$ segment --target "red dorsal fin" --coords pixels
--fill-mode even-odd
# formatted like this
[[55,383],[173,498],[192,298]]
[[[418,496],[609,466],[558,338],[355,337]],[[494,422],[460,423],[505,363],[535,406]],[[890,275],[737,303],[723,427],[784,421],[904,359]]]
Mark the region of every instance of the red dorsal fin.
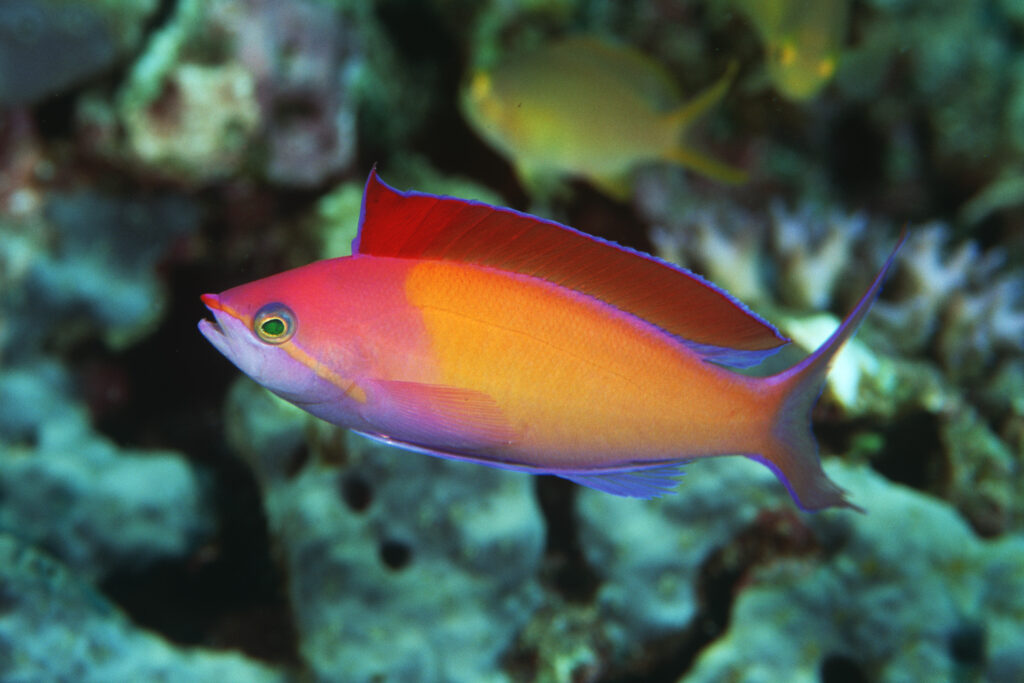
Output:
[[680,338],[707,359],[735,366],[752,366],[787,342],[772,325],[768,324],[722,290],[694,274],[653,257],[601,240],[557,223],[507,209],[476,202],[415,192],[400,192],[383,183],[373,169],[366,184],[359,234],[353,247],[353,253],[390,257],[455,261],[486,266],[537,277],[590,296],[643,319]]

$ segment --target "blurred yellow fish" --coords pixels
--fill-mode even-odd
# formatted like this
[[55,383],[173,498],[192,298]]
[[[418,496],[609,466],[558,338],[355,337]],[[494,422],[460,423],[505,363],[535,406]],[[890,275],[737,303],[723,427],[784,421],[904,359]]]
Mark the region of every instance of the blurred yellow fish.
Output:
[[815,97],[835,73],[846,29],[848,10],[848,0],[735,0],[736,7],[746,14],[761,36],[765,46],[768,75],[779,93],[792,100],[805,100]]
[[690,125],[723,97],[735,75],[735,65],[713,85],[686,103],[664,68],[636,50],[582,35],[557,41],[532,52],[508,60],[493,70],[474,72],[461,96],[462,112],[479,135],[513,162],[519,177],[529,191],[542,194],[563,176],[583,176],[613,197],[622,198],[630,193],[630,172],[641,163],[662,160],[677,163],[720,181],[735,183],[745,180],[745,173],[683,145],[682,136]]

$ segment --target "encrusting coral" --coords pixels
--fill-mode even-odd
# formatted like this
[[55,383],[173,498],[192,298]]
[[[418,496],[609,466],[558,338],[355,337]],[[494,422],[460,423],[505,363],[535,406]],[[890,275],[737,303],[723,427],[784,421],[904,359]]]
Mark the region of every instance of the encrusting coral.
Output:
[[0,676],[6,681],[71,680],[89,682],[143,680],[186,680],[201,683],[222,683],[226,681],[247,681],[253,683],[283,683],[286,679],[282,673],[232,652],[222,652],[210,649],[179,647],[156,635],[140,629],[90,583],[44,552],[5,532],[0,532],[0,584],[4,587],[3,609],[0,616]]
[[[227,408],[233,444],[254,469],[263,491],[271,534],[287,571],[290,597],[305,663],[317,675],[328,680],[343,672],[346,681],[393,679],[425,681],[502,681],[497,663],[543,598],[537,580],[543,540],[543,524],[528,477],[489,469],[473,473],[462,465],[430,458],[414,458],[318,422],[244,378],[232,390]],[[307,438],[312,442],[312,453],[303,458]]]
[[822,680],[823,671],[841,661],[843,669],[881,680],[970,680],[1015,681],[1024,677],[1024,664],[1019,647],[1020,624],[1024,621],[1024,542],[1014,535],[993,542],[979,541],[956,513],[934,499],[891,485],[866,470],[835,468],[830,472],[844,485],[861,492],[873,502],[870,514],[852,519],[820,514],[805,521],[823,547],[809,556],[778,559],[748,576],[732,610],[730,630],[699,655],[687,682],[721,681],[740,676],[745,680],[810,682]]

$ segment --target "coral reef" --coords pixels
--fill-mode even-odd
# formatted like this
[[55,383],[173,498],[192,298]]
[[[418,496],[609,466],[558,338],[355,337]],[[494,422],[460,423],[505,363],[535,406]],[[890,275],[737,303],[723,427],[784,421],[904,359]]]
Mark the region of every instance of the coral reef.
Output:
[[[353,435],[344,436],[327,427],[311,424],[311,418],[246,379],[238,381],[229,400],[233,443],[253,466],[264,492],[270,528],[289,575],[289,593],[306,665],[319,677],[350,680],[471,681],[502,680],[497,663],[541,599],[537,576],[543,541],[542,521],[529,477],[409,455]],[[325,433],[307,460],[301,457],[303,438],[312,427]]]
[[210,509],[197,473],[177,453],[120,449],[93,431],[83,407],[66,399],[70,382],[62,368],[51,360],[38,362],[0,371],[0,405],[4,405],[0,429],[0,528],[48,551],[86,579],[98,580],[115,571],[137,571],[158,560],[181,557],[211,534]]
[[[778,306],[799,310],[830,308],[840,314],[866,287],[873,268],[867,266],[884,258],[887,241],[878,237],[894,233],[892,228],[861,215],[803,205],[792,212],[778,202],[772,206],[767,219],[732,206],[697,200],[679,185],[650,174],[638,192],[638,205],[652,225],[652,237],[662,257],[698,270],[750,304]],[[975,241],[951,244],[952,230],[948,225],[935,223],[911,227],[892,285],[877,307],[875,325],[885,329],[886,339],[900,354],[913,355],[936,349],[938,362],[954,382],[980,381],[1003,359],[1024,350],[1024,272],[1008,263],[1005,252],[997,247],[984,252]]]
[[[176,4],[174,17],[153,36],[112,103],[97,95],[84,103],[80,116],[105,154],[138,163],[153,173],[200,182],[218,181],[236,173],[259,170],[270,181],[292,186],[315,186],[349,167],[354,157],[354,132],[357,103],[355,88],[364,71],[361,56],[365,14],[355,10],[342,14],[326,4],[305,0],[283,4],[261,0],[220,0],[211,3],[185,0]],[[125,139],[121,142],[112,127],[119,120],[125,124]]]
[[[160,677],[212,680],[238,675],[255,680],[276,680],[277,674],[234,655],[180,651],[154,635],[139,630],[88,585],[116,575],[133,576],[163,562],[180,560],[210,538],[214,527],[208,488],[199,472],[177,452],[163,448],[124,448],[96,430],[86,388],[70,359],[74,349],[93,343],[117,353],[151,332],[166,311],[167,292],[157,266],[200,222],[199,206],[180,193],[166,190],[137,194],[76,184],[57,171],[40,147],[35,131],[23,114],[12,113],[6,122],[18,142],[0,155],[0,366],[0,516],[5,594],[2,679],[14,681],[72,677],[86,681]],[[83,645],[74,649],[59,645],[73,639]],[[35,548],[44,549],[57,559],[42,556]]]
[[[835,75],[811,100],[788,101],[771,92],[762,42],[731,0],[425,2],[325,0],[4,0],[0,7],[0,680],[418,681],[1024,680],[1024,608],[1024,193],[1024,10],[1017,0],[851,2]],[[372,164],[394,186],[524,208],[530,203],[509,165],[476,138],[458,112],[458,92],[474,69],[490,69],[513,53],[581,32],[630,46],[664,65],[683,92],[695,92],[738,63],[736,83],[713,116],[690,133],[695,146],[745,167],[752,180],[742,187],[722,187],[658,163],[638,169],[632,197],[616,202],[576,182],[541,209],[571,226],[680,262],[731,292],[795,340],[755,372],[770,373],[796,362],[834,331],[907,224],[909,235],[880,300],[836,363],[812,421],[828,471],[867,512],[800,513],[769,470],[739,456],[693,463],[673,496],[651,501],[626,500],[562,482],[404,453],[327,427],[244,380],[195,333],[202,292],[217,291],[317,258],[346,255],[358,224],[362,186]]]
[[1019,648],[1020,624],[1024,621],[1024,542],[1017,536],[991,542],[979,541],[958,515],[944,505],[918,493],[896,487],[865,470],[838,467],[829,471],[843,485],[871,499],[872,513],[852,519],[833,515],[818,515],[805,520],[821,549],[806,556],[779,559],[750,573],[733,607],[730,630],[699,656],[687,681],[752,680],[820,681],[831,666],[868,680],[1019,680],[1024,674]]
[[0,257],[7,279],[0,304],[4,366],[0,366],[0,454],[0,527],[47,549],[84,576],[99,579],[116,570],[136,570],[163,558],[180,557],[210,534],[209,510],[199,477],[176,452],[122,449],[94,431],[87,408],[75,396],[74,383],[67,369],[42,348],[69,345],[76,339],[101,336],[115,346],[127,344],[152,326],[162,307],[162,289],[153,276],[153,264],[169,241],[194,225],[195,208],[179,199],[157,198],[147,203],[81,194],[53,195],[45,208],[49,221],[38,214],[24,221],[0,222]]
[[[1012,36],[1024,26],[1019,8],[1013,1],[987,3],[895,2],[876,0],[866,4],[870,9],[863,23],[861,39],[839,71],[836,81],[845,96],[855,101],[867,101],[882,95],[883,101],[875,101],[871,113],[879,119],[880,128],[899,131],[909,111],[923,112],[933,136],[931,155],[921,159],[921,163],[936,163],[948,170],[965,159],[977,167],[1010,164],[1024,152],[1024,139],[1019,136],[1024,60]],[[906,166],[893,159],[886,165],[894,171]],[[886,178],[891,181],[904,180],[893,175]],[[923,169],[912,169],[911,174],[919,174]],[[897,79],[895,83],[885,84],[886,79]]]
[[154,635],[138,629],[87,581],[77,576],[52,558],[6,533],[0,533],[0,582],[3,586],[3,609],[0,617],[0,677],[13,683],[48,680],[109,681],[146,680],[185,680],[201,682],[248,681],[256,683],[285,681],[284,675],[270,668],[247,660],[238,654],[177,647]]
[[785,506],[787,494],[767,468],[741,458],[721,458],[691,464],[676,495],[657,500],[639,510],[626,499],[580,491],[578,506],[580,541],[586,559],[602,581],[596,596],[600,628],[614,632],[610,640],[632,648],[631,641],[647,642],[684,629],[697,615],[699,596],[693,591],[701,568],[710,555],[752,524],[762,509]]

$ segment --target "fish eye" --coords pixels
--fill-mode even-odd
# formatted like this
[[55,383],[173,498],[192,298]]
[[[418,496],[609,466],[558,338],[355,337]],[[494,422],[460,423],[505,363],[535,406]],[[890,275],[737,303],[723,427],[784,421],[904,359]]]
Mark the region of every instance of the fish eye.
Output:
[[297,326],[294,314],[288,307],[283,304],[275,302],[266,304],[258,310],[253,319],[253,329],[258,338],[264,342],[271,344],[280,344],[291,338],[295,333]]
[[781,44],[778,49],[778,53],[777,57],[779,62],[782,66],[791,66],[796,62],[797,56],[797,49],[795,44],[789,40]]

